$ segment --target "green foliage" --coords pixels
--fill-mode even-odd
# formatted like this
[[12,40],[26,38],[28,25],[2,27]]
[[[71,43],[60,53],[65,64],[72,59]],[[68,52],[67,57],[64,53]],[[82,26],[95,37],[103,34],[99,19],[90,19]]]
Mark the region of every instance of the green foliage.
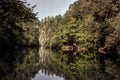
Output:
[[23,33],[25,38],[24,41],[25,41],[24,45],[27,45],[38,44],[38,38],[39,34],[38,27],[38,22],[40,21],[36,21],[32,22],[27,22],[23,23],[25,22],[21,23],[21,26],[23,26],[24,33]]
[[45,18],[45,19],[41,21],[40,30],[40,32],[39,41],[41,45],[48,46],[50,47],[50,45],[54,44],[52,43],[57,41],[55,39],[57,35],[56,34],[58,30],[59,27],[58,26],[62,18],[61,15],[59,15],[57,16],[54,18],[55,17],[51,17]]
[[[21,25],[22,23],[27,24],[28,21],[29,23],[33,24],[35,23],[32,23],[38,21],[36,17],[35,18],[36,14],[32,12],[34,11],[33,10],[32,8],[28,8],[26,5],[26,2],[25,2],[18,0],[1,0],[0,3],[0,24],[1,22],[0,27],[0,44],[1,44],[0,48],[8,47],[13,46],[13,47],[16,46],[23,45],[23,44],[27,45],[25,41],[27,41],[26,35],[24,34],[28,31],[25,31],[25,27],[22,25]],[[38,28],[33,27],[36,25],[32,26],[31,31],[31,33],[32,31],[33,33],[32,28],[34,28],[34,30]],[[35,35],[29,34],[33,37]],[[30,43],[31,45],[31,42]]]
[[[75,2],[74,4],[70,5],[69,10],[66,12],[65,17],[66,15],[68,19],[69,18],[72,17],[77,19],[77,20],[81,19],[83,20],[86,15],[92,15],[94,19],[92,22],[92,24],[89,24],[90,29],[89,27],[89,29],[93,31],[91,34],[97,39],[97,46],[105,45],[107,46],[108,44],[110,48],[110,45],[113,46],[116,41],[114,40],[113,41],[114,41],[113,44],[111,45],[111,42],[110,44],[106,42],[110,39],[107,38],[111,38],[107,36],[111,36],[111,34],[115,36],[116,36],[117,40],[118,40],[117,42],[118,43],[119,40],[119,31],[118,31],[119,29],[116,30],[116,28],[119,24],[118,25],[119,21],[118,18],[115,18],[119,16],[120,8],[119,9],[120,1],[118,0],[114,1],[116,0],[79,0]],[[117,32],[117,37],[116,35]],[[112,41],[112,39],[110,40]],[[118,46],[119,44],[117,44]],[[114,36],[113,38],[114,39]]]
[[88,27],[88,24],[91,24],[92,20],[92,17],[88,15],[88,16],[85,17],[84,20],[80,21],[82,20],[77,20],[74,18],[70,18],[70,21],[65,24],[63,24],[59,27],[61,27],[60,33],[59,31],[60,36],[61,40],[60,38],[61,42],[66,42],[71,44],[74,43],[79,43],[80,46],[87,47],[91,47],[89,46],[94,44],[95,43],[90,43],[90,39],[92,35],[91,36],[91,32]]
[[[105,47],[104,51],[107,53],[116,54],[120,53],[119,48],[120,50],[120,32],[119,28],[120,24],[119,25],[120,9],[120,1],[118,0],[79,0],[70,5],[70,6],[67,12],[61,17],[49,17],[42,20],[40,27],[42,33],[42,31],[43,29],[44,35],[41,33],[40,36],[42,36],[43,40],[39,42],[44,44],[42,45],[49,46],[54,46],[54,48],[58,48],[56,47],[59,46],[61,47],[67,44],[68,45],[73,45],[75,42],[78,46],[87,48],[89,53],[99,53],[99,48]],[[41,28],[42,26],[42,29]]]

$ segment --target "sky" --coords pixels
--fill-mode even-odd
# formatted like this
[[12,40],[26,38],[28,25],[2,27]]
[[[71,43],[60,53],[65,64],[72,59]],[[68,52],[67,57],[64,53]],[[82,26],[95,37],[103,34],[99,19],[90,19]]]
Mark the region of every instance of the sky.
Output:
[[38,12],[37,18],[38,16],[40,20],[45,17],[50,16],[55,16],[60,14],[63,15],[68,9],[70,4],[71,4],[75,1],[77,0],[26,0],[27,2],[31,4],[31,6],[36,5],[37,5],[34,10],[35,13]]

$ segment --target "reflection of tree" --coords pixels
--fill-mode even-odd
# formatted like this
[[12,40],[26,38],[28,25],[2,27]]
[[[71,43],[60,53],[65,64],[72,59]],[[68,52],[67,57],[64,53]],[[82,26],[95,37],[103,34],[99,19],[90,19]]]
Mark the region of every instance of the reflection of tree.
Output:
[[56,76],[60,76],[61,78],[62,74],[60,71],[61,69],[60,63],[61,64],[59,60],[59,58],[60,58],[58,54],[54,53],[49,50],[47,50],[42,47],[39,49],[39,63],[41,66],[41,71],[49,75],[49,74],[54,75],[55,73]]
[[[12,58],[12,60],[8,61],[12,63],[5,62],[7,63],[3,62],[6,64],[8,64],[3,68],[8,69],[3,76],[0,76],[1,78],[1,80],[30,80],[32,76],[33,77],[35,74],[36,73],[37,73],[39,69],[38,60],[37,54],[35,53],[37,53],[37,49],[26,49],[22,50],[17,50],[19,51],[15,50],[17,51],[14,50],[14,53],[12,50],[11,54],[12,52],[15,54],[12,54],[16,56],[12,57],[14,56],[10,57]],[[8,65],[10,66],[7,66]]]
[[[46,72],[46,74],[55,74],[61,76],[62,76],[66,79],[64,80],[112,80],[116,79],[115,80],[120,78],[119,70],[120,72],[120,70],[117,64],[113,62],[108,59],[105,58],[107,57],[103,55],[105,54],[100,55],[100,59],[95,58],[99,55],[97,55],[89,54],[77,53],[77,55],[73,55],[72,53],[68,52],[63,52],[65,53],[58,51],[59,52],[54,52],[43,49],[39,51],[39,53],[41,69],[44,72]],[[116,61],[118,64],[120,61],[119,57]]]
[[[115,60],[110,60],[115,56],[113,56],[109,58],[107,57],[111,55],[106,54],[102,54],[98,55],[97,53],[97,56],[92,54],[79,53],[79,52],[75,55],[71,52],[62,52],[60,51],[54,52],[50,50],[47,50],[42,47],[41,48],[39,51],[39,56],[37,49],[30,49],[14,50],[6,52],[8,54],[7,56],[1,55],[0,58],[0,76],[1,80],[29,80],[40,70],[44,73],[50,75],[54,75],[62,77],[66,78],[64,79],[67,80],[119,80],[120,76],[120,67],[119,69],[120,57],[118,56],[119,57]],[[99,59],[95,58],[98,57]]]

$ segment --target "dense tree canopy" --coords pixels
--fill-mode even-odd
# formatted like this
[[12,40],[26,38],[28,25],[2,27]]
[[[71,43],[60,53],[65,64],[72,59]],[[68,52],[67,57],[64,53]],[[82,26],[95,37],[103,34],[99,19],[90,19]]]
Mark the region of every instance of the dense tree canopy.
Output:
[[[55,24],[52,23],[50,24],[54,26],[50,27],[51,26],[47,25],[47,28],[46,28],[44,24],[45,24],[49,24],[47,23],[52,20],[48,19],[47,18],[42,21],[41,21],[43,25],[42,25],[44,29],[48,29],[49,27],[49,31],[48,34],[51,33],[49,34],[55,33],[51,36],[46,37],[49,38],[49,42],[48,43],[51,43],[52,46],[61,46],[67,43],[68,44],[78,43],[76,44],[83,47],[88,47],[86,48],[91,49],[98,50],[99,48],[103,48],[103,50],[107,51],[111,51],[111,49],[114,53],[114,51],[119,52],[120,38],[119,18],[120,16],[120,1],[118,0],[79,0],[70,5],[69,9],[60,20],[60,22],[58,22],[57,28],[55,28]],[[54,21],[58,19],[57,18],[53,18]],[[55,29],[55,31],[53,31],[51,30]],[[48,40],[45,42],[47,43]],[[47,22],[45,21],[47,20]],[[57,22],[56,23],[57,25]]]
[[[34,26],[37,24],[32,23],[34,22],[38,22],[37,18],[35,17],[36,15],[37,14],[33,13],[33,9],[31,7],[31,9],[26,6],[26,2],[25,2],[18,0],[1,0],[0,3],[0,42],[1,46],[0,46],[1,48],[5,47],[9,47],[15,45],[13,46],[17,46],[21,44],[28,44],[25,42],[27,39],[28,38],[26,36],[30,35],[33,37],[35,35],[32,35],[34,33],[26,34],[26,32],[27,32],[32,29],[28,29],[30,28],[35,28]],[[29,22],[31,22],[31,24],[35,25],[33,26],[27,25],[28,21]],[[26,24],[26,25],[22,25],[25,24]]]

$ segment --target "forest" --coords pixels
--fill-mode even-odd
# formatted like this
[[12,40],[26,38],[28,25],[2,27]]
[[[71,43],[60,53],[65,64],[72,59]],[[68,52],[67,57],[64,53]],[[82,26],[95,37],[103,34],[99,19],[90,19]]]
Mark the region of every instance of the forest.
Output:
[[[56,15],[55,17],[51,16],[45,17],[44,19],[40,20],[36,17],[37,13],[34,13],[33,10],[34,9],[36,5],[32,6],[24,0],[0,0],[0,78],[5,74],[1,74],[13,70],[10,68],[8,68],[8,65],[14,67],[17,65],[14,64],[18,61],[20,61],[19,58],[22,58],[23,54],[20,54],[23,52],[17,54],[14,52],[13,54],[11,51],[15,51],[19,49],[26,48],[34,48],[45,47],[46,49],[50,49],[56,51],[60,51],[70,54],[68,55],[73,55],[76,57],[73,61],[72,66],[70,62],[71,67],[67,67],[69,63],[65,60],[67,58],[61,59],[65,61],[59,66],[62,66],[65,71],[61,69],[61,73],[65,73],[66,76],[70,72],[65,69],[70,69],[72,68],[76,70],[77,70],[80,64],[79,59],[81,60],[81,55],[87,60],[93,59],[93,63],[94,62],[94,58],[98,54],[97,59],[104,65],[105,61],[103,61],[103,57],[112,61],[119,66],[120,58],[120,5],[120,0],[78,0],[76,1],[72,4],[70,4],[69,8],[63,16],[61,15]],[[23,69],[19,68],[22,70],[27,67],[32,68],[33,66],[32,64],[28,65],[26,60],[25,64],[23,61],[23,66],[20,62],[19,65],[21,65],[16,67],[15,72],[17,71],[16,69],[20,67],[22,65]],[[32,56],[34,56],[33,60],[35,59],[35,55],[32,51],[31,53],[29,50],[27,52]],[[23,58],[28,59],[28,63],[36,63],[31,61],[30,60],[29,56]],[[38,67],[33,71],[35,74],[39,66],[36,66]],[[46,65],[51,66],[50,64],[48,65],[49,64],[39,63]],[[61,54],[63,53],[57,54],[56,52],[56,56]],[[56,61],[54,65],[58,65]],[[78,80],[77,77],[76,79],[72,79],[74,80]],[[17,75],[18,78],[21,75]],[[30,76],[31,74],[32,76],[32,70],[31,72]],[[72,71],[70,71],[72,76]],[[6,52],[6,51],[10,51],[10,52]],[[6,79],[4,80],[8,80],[10,79]],[[21,73],[20,71],[17,72]],[[35,52],[37,52],[36,49]],[[18,80],[17,77],[16,80]],[[9,62],[12,61],[14,62]],[[20,79],[23,80],[25,79]]]
[[116,54],[120,54],[120,26],[119,22],[120,12],[120,1],[118,0],[79,0],[69,6],[69,9],[63,16],[59,15],[55,16],[57,17],[46,17],[46,18],[41,20],[40,23],[40,31],[39,40],[40,44],[50,48],[66,48],[66,44],[68,46],[75,45],[84,50],[82,50],[80,51],[85,52],[87,51],[89,53],[93,53],[95,52],[105,54],[109,53]]
[[8,48],[12,46],[12,48],[29,45],[36,44],[39,42],[37,41],[38,33],[39,33],[37,28],[38,26],[38,24],[35,24],[39,22],[37,18],[35,17],[36,15],[37,14],[33,13],[33,9],[34,7],[30,9],[30,8],[27,7],[26,2],[25,2],[18,0],[1,0],[0,3],[0,50],[8,47]]

